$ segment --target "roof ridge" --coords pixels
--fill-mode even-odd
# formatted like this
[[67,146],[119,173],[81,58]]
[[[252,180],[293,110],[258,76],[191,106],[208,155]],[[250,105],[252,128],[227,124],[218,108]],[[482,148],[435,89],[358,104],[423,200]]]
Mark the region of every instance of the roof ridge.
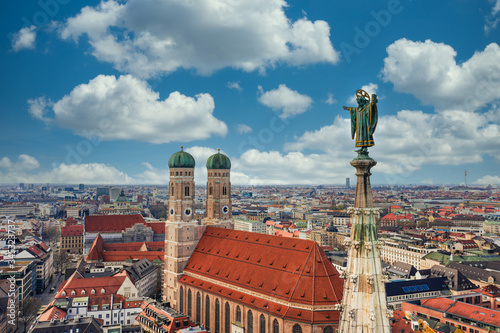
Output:
[[[335,296],[337,302],[341,302],[341,298],[339,301],[339,298],[336,292],[336,290],[332,283],[331,279],[328,279],[330,285],[333,291],[333,293]],[[323,268],[324,268],[327,275],[328,277],[328,271],[324,260],[322,260]],[[338,275],[338,270],[337,273]]]
[[314,245],[309,252],[309,254],[305,261],[305,263],[299,275],[298,276],[297,280],[293,289],[291,292],[288,300],[290,301],[293,294],[294,294],[295,290],[296,289],[304,271],[308,261],[309,260],[311,256],[311,252],[313,251]]

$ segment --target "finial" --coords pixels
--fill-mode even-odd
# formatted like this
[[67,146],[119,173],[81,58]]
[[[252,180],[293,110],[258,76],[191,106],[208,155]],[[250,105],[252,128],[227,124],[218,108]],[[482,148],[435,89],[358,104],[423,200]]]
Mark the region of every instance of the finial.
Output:
[[183,151],[183,146],[181,146],[181,151]]
[[218,153],[220,153],[220,148],[218,148]]

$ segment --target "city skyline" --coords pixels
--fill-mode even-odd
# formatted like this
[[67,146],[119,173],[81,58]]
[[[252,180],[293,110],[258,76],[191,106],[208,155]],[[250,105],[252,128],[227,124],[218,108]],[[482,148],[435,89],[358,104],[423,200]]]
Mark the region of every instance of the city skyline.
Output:
[[193,4],[155,1],[88,1],[84,4],[60,0],[48,0],[27,4],[5,3],[1,63],[3,76],[1,93],[3,125],[0,155],[0,183],[117,184],[168,184],[168,158],[182,147],[196,158],[195,181],[199,186],[206,181],[205,161],[219,148],[232,160],[231,182],[235,185],[311,185],[344,184],[346,177],[355,178],[348,161],[355,157],[348,116],[341,106],[355,106],[354,93],[359,87],[379,96],[379,121],[370,155],[380,163],[373,169],[372,184],[464,184],[464,172],[467,168],[467,186],[500,184],[500,110],[498,106],[500,87],[500,52],[497,23],[500,19],[500,1],[366,1],[356,2],[258,1],[231,3],[207,0]]

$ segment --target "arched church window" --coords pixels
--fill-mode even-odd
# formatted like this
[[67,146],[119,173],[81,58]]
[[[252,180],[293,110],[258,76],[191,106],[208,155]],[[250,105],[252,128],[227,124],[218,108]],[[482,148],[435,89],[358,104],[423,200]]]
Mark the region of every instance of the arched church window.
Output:
[[225,333],[230,333],[230,306],[228,302],[226,302],[225,307]]
[[247,333],[253,333],[253,314],[251,310],[248,311],[247,320]]
[[196,322],[199,323],[201,322],[201,297],[200,292],[198,292],[196,298]]
[[171,195],[174,196],[174,187],[172,182],[171,187]]
[[205,328],[208,330],[210,330],[210,300],[208,295],[206,296],[205,313]]
[[191,317],[192,317],[192,296],[191,289],[188,289],[188,316]]
[[295,324],[292,329],[292,333],[302,333],[302,329],[300,325],[299,324]]
[[209,190],[209,195],[212,195],[213,193],[213,187],[214,186],[210,185]]
[[186,186],[185,189],[185,196],[189,196],[189,186]]
[[181,313],[184,313],[184,290],[182,286],[180,288],[180,300],[179,298],[180,305],[179,309]]
[[274,319],[273,324],[273,333],[279,333],[279,324],[277,320],[278,319]]
[[241,310],[240,306],[237,306],[236,309],[236,322],[241,323]]
[[214,333],[220,333],[220,304],[219,299],[216,299],[215,304],[215,326]]
[[227,188],[225,184],[223,187],[223,195],[226,195],[227,193]]
[[259,333],[265,333],[266,331],[266,322],[265,318],[263,314],[261,314],[260,319],[260,323],[259,327],[260,325]]

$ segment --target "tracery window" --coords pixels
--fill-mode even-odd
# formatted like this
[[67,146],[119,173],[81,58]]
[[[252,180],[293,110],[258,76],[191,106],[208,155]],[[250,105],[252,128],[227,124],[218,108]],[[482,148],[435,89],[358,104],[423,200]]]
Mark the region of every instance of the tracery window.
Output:
[[241,310],[240,306],[237,306],[236,311],[236,322],[241,323]]
[[292,333],[302,333],[302,329],[300,325],[299,324],[295,324],[292,329]]
[[215,304],[215,324],[214,333],[220,333],[220,304],[219,299],[216,299]]
[[196,322],[199,323],[200,323],[201,319],[201,297],[200,292],[198,292],[196,298]]
[[205,328],[208,330],[210,330],[210,300],[208,295],[206,296],[205,313]]
[[273,324],[273,333],[279,333],[279,324],[277,320],[278,319],[274,319]]
[[188,292],[188,316],[191,317],[192,317],[192,296],[191,289],[189,289]]
[[251,310],[248,311],[247,320],[247,333],[253,333],[253,314]]
[[228,302],[226,302],[225,307],[225,333],[230,333],[230,307]]
[[179,308],[181,313],[184,313],[184,290],[182,286],[180,288],[180,308]]
[[259,324],[260,328],[259,333],[265,333],[266,331],[266,322],[265,318],[263,314],[261,314],[260,319],[260,326]]

